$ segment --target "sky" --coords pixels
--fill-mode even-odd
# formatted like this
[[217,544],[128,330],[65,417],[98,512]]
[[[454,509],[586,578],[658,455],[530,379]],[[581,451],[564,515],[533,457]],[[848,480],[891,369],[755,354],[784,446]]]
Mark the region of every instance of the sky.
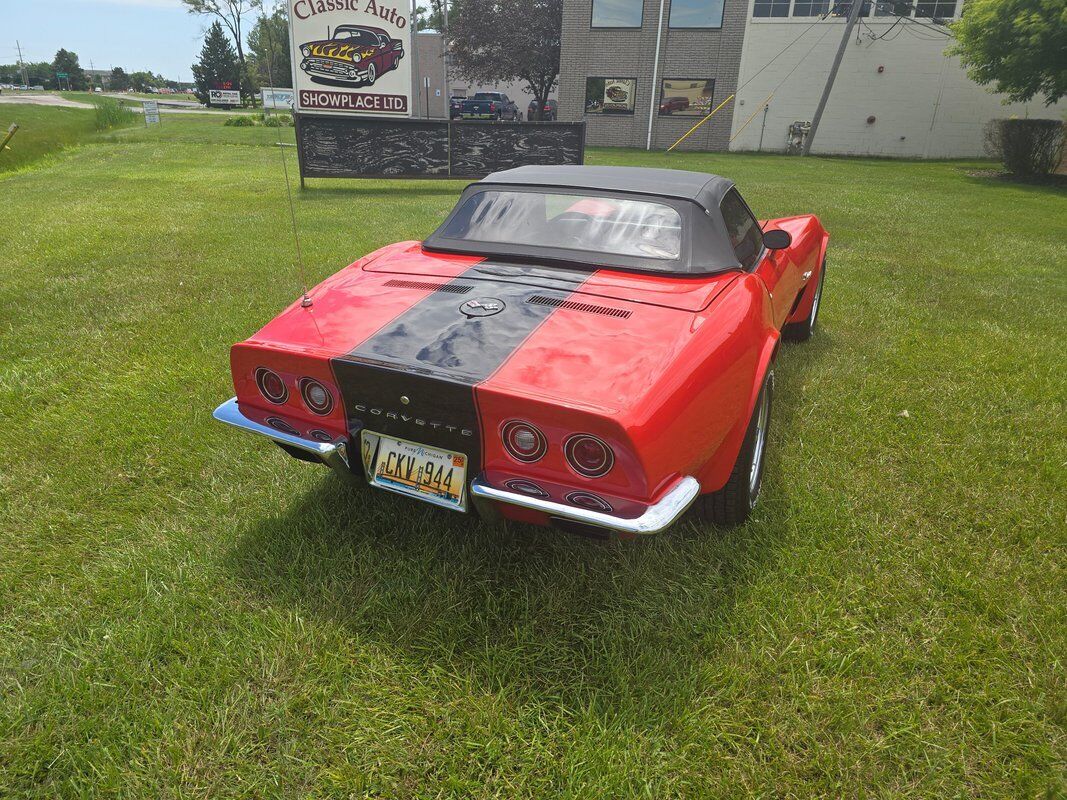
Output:
[[63,47],[78,54],[80,65],[88,69],[91,62],[98,70],[121,66],[127,71],[150,70],[173,80],[192,81],[191,66],[199,55],[204,33],[211,21],[187,13],[179,0],[0,0],[0,64],[17,62],[16,39],[21,45],[25,61],[52,61],[57,50]]

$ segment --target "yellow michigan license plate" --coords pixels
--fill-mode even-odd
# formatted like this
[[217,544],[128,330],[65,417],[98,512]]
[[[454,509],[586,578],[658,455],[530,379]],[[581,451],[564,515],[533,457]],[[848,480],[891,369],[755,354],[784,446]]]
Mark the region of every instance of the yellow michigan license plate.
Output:
[[415,497],[444,507],[463,511],[466,507],[465,485],[467,459],[464,454],[430,448],[417,443],[364,431],[362,437],[363,460],[371,484],[384,489]]

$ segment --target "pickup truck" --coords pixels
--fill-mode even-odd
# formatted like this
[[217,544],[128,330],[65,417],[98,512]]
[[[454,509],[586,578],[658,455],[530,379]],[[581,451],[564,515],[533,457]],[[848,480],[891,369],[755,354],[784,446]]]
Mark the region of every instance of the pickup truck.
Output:
[[460,116],[464,119],[487,119],[498,120],[505,119],[516,121],[521,119],[521,115],[516,104],[508,98],[506,94],[499,92],[477,92],[469,99],[463,101],[460,107]]

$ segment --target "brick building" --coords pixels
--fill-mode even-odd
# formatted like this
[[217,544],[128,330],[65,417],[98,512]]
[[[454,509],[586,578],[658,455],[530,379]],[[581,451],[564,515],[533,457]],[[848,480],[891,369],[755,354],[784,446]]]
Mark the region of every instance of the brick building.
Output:
[[[681,145],[680,149],[786,151],[792,123],[810,123],[841,36],[848,0],[716,0],[564,0],[559,109],[560,120],[586,120],[588,145],[645,148],[651,119],[651,148],[663,150],[736,91],[738,95]],[[911,157],[969,157],[983,154],[983,129],[990,119],[1009,116],[1063,118],[1067,103],[1046,107],[1041,97],[1025,104],[1004,104],[1004,98],[969,80],[957,57],[945,55],[952,39],[942,22],[959,17],[965,0],[904,0],[864,3],[812,150],[817,153]]]

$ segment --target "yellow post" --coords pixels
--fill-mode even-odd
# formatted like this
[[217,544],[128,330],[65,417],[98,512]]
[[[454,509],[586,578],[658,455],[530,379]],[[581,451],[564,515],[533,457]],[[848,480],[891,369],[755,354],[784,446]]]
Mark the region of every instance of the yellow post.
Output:
[[671,151],[702,125],[716,113],[720,110],[735,97],[735,94],[731,94],[707,115],[696,124],[673,144],[668,148],[667,152]]
[[8,130],[6,135],[0,145],[0,152],[7,149],[11,149],[7,145],[19,128],[18,124],[12,123]]

